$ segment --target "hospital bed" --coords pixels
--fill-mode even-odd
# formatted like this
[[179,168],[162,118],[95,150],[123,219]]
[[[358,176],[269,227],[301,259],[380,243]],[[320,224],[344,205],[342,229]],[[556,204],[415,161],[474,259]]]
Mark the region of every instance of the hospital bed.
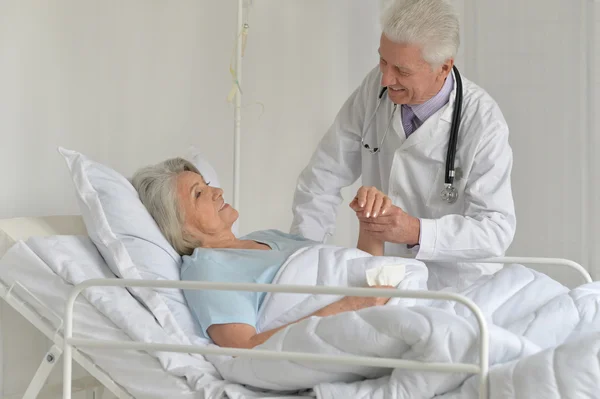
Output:
[[[89,280],[76,288],[54,273],[40,258],[33,256],[27,261],[19,264],[9,264],[4,261],[0,270],[0,297],[50,340],[51,344],[29,386],[22,398],[46,397],[38,392],[62,392],[62,387],[43,387],[50,373],[59,363],[66,347],[68,358],[65,363],[65,368],[68,372],[63,383],[87,392],[89,398],[101,399],[104,388],[119,398],[197,397],[182,379],[167,373],[155,358],[146,352],[155,350],[206,353],[218,353],[220,348],[192,348],[181,346],[158,345],[136,342],[125,334],[82,296],[77,294],[86,286],[101,285],[161,285],[155,281],[127,281],[114,278]],[[41,218],[23,218],[0,221],[0,263],[9,248],[19,241],[34,236],[44,237],[79,235],[86,236],[85,228],[79,216],[57,216]],[[486,371],[486,355],[485,322],[482,317],[479,324],[484,334],[480,349],[482,362],[478,365],[431,365],[382,359],[334,359],[306,354],[289,354],[303,360],[312,359],[323,361],[354,362],[386,367],[402,367],[480,373],[484,382]],[[500,263],[558,264],[575,269],[580,272],[584,281],[592,281],[588,273],[579,265],[568,260],[536,258],[500,258],[489,261]],[[274,287],[268,288],[274,290],[297,290],[296,292],[317,292],[346,293],[343,288],[307,287]],[[92,379],[85,375],[72,377],[70,373],[71,355],[73,361],[83,369]],[[467,299],[448,295],[452,298],[467,303],[476,314],[480,310]],[[285,354],[255,353],[254,355],[268,358],[285,357]],[[64,313],[70,298],[74,306],[72,315]],[[74,322],[76,334],[65,347],[65,337],[71,336]],[[400,295],[426,296],[432,294],[424,293],[400,293]],[[186,282],[162,282],[163,286],[175,286]],[[243,356],[248,355],[245,351],[229,352]],[[225,284],[222,289],[230,289],[235,287]],[[9,328],[3,323],[3,330]],[[261,290],[265,287],[253,287]],[[140,307],[139,312],[146,311]]]
[[[184,377],[167,372],[157,353],[170,351],[184,353],[213,354],[226,353],[243,357],[249,355],[265,359],[288,359],[346,364],[362,364],[381,367],[478,374],[479,378],[479,398],[487,397],[488,348],[487,325],[479,308],[468,298],[450,293],[412,292],[397,290],[380,293],[373,289],[297,286],[272,286],[194,283],[177,281],[129,280],[115,278],[108,266],[102,262],[86,263],[76,257],[67,259],[66,254],[59,254],[70,268],[67,272],[80,274],[80,284],[72,285],[37,254],[22,251],[18,257],[6,252],[32,237],[83,237],[79,242],[98,258],[91,241],[86,241],[87,231],[80,216],[54,216],[35,218],[22,218],[0,221],[0,296],[4,302],[47,338],[49,346],[25,392],[13,396],[27,399],[61,397],[69,399],[77,389],[88,399],[101,399],[110,394],[120,399],[129,398],[197,398],[205,396],[189,386]],[[80,294],[88,287],[121,287],[134,286],[207,289],[239,289],[349,295],[379,295],[406,297],[447,299],[464,303],[478,319],[478,364],[438,364],[395,359],[329,356],[316,354],[234,350],[198,345],[177,345],[135,340],[117,322],[139,322],[160,333],[157,323],[152,324],[152,314],[128,292],[119,291],[120,302],[111,295],[93,300]],[[252,4],[252,0],[238,0],[238,17],[235,62],[231,69],[233,88],[229,98],[234,104],[234,148],[233,205],[237,210],[240,200],[240,186],[241,80],[243,45],[248,32],[247,8]],[[569,260],[540,258],[495,258],[484,262],[504,264],[559,265],[579,272],[584,282],[591,282],[590,276],[582,266]],[[214,398],[225,392],[232,398],[261,397],[259,393],[245,391],[217,379],[209,382],[215,385]],[[55,386],[47,383],[52,373],[61,363],[64,371],[62,381]],[[22,332],[10,332],[10,324],[3,321],[0,325],[3,338]],[[4,375],[13,378],[7,372],[15,360],[3,358]],[[113,317],[109,318],[99,307],[112,305]],[[310,392],[296,392],[294,396],[311,396]],[[76,371],[72,367],[72,362],[80,367]]]
[[[6,304],[16,311],[49,340],[50,344],[47,353],[40,358],[41,363],[25,392],[14,394],[14,398],[61,397],[62,385],[44,386],[53,369],[60,368],[63,342],[61,329],[64,323],[62,315],[64,304],[72,288],[42,262],[31,261],[1,271],[0,284],[0,295]],[[73,387],[87,394],[86,398],[100,399],[105,388],[119,398],[133,398],[132,394],[143,397],[144,393],[155,391],[170,397],[170,387],[177,394],[181,382],[167,375],[153,357],[141,352],[111,352],[91,351],[86,355],[75,349],[72,358],[85,372],[73,380]],[[87,234],[79,216],[54,216],[56,217],[20,218],[0,221],[0,258],[18,241],[34,236],[73,235]],[[75,315],[76,327],[90,338],[119,340],[128,339],[119,329],[83,298],[77,300],[78,310]],[[12,359],[2,359],[4,367],[4,379],[19,377],[11,373],[11,365],[24,359],[21,355]],[[10,333],[22,335],[23,331],[10,331],[9,320],[2,320],[2,336],[8,341]],[[107,370],[119,376],[116,380],[125,384],[120,384],[107,374]],[[135,363],[135,368],[130,367],[131,363]]]

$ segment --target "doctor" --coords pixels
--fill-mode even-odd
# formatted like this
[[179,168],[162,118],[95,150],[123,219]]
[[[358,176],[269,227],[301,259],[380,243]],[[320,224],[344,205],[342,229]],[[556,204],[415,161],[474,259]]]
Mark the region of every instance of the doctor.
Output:
[[[342,202],[341,189],[351,185],[361,176],[363,185],[350,205],[360,219],[360,239],[381,247],[381,254],[416,258],[425,262],[430,272],[429,289],[449,287],[462,289],[484,274],[490,274],[500,269],[498,265],[475,263],[475,259],[502,256],[513,240],[516,222],[511,186],[512,155],[507,124],[497,104],[484,90],[460,75],[453,62],[459,46],[459,21],[451,5],[444,0],[393,0],[383,13],[378,66],[371,71],[342,107],[333,124],[318,146],[309,163],[299,176],[293,203],[294,217],[291,232],[318,241],[333,233],[338,205]],[[374,210],[368,198],[378,198],[377,207],[388,207],[383,215]]]

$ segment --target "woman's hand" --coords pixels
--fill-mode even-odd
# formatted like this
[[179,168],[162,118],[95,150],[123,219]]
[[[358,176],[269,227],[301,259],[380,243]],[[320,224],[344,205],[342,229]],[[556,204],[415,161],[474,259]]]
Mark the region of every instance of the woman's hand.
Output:
[[[389,300],[391,298],[371,297],[360,297],[348,296],[341,299],[332,305],[337,305],[338,308],[335,314],[344,312],[349,311],[355,311],[366,308],[385,305]],[[374,286],[370,288],[396,288],[391,286]]]
[[384,255],[384,241],[378,238],[371,236],[366,230],[366,222],[374,220],[379,216],[385,216],[390,212],[393,207],[391,199],[374,187],[369,187],[363,186],[358,191],[356,196],[350,204],[350,207],[354,210],[359,221],[359,236],[357,248],[361,250],[369,253],[375,256],[380,256]]
[[358,218],[375,218],[380,215],[384,215],[389,211],[392,206],[392,202],[391,199],[375,187],[369,187],[363,186],[358,190],[357,194],[350,204],[350,206],[356,213]]

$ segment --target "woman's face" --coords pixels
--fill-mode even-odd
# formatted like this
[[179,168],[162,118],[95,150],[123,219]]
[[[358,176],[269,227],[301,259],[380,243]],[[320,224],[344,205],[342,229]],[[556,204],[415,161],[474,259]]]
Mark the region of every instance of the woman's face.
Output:
[[180,208],[184,216],[184,231],[191,235],[200,242],[206,242],[208,238],[220,236],[224,233],[231,233],[231,227],[238,217],[238,212],[223,201],[223,190],[208,185],[204,180],[202,176],[194,172],[186,171],[178,175],[177,180],[177,195]]

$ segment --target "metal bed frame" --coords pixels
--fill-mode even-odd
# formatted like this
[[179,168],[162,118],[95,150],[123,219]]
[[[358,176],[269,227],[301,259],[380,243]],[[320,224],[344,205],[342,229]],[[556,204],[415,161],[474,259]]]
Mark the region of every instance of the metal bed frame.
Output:
[[[459,372],[479,375],[479,398],[486,399],[489,395],[487,381],[488,370],[489,342],[487,323],[479,307],[469,299],[459,294],[428,291],[407,291],[384,289],[263,284],[219,283],[180,281],[131,280],[123,279],[92,279],[79,284],[74,287],[65,306],[64,321],[64,337],[60,338],[56,331],[52,337],[55,344],[49,353],[54,357],[51,365],[45,365],[46,358],[40,367],[47,371],[38,374],[30,386],[31,394],[26,399],[37,397],[35,389],[39,388],[62,353],[63,359],[63,399],[72,399],[72,361],[74,360],[81,365],[119,398],[132,398],[104,372],[94,367],[92,362],[80,352],[80,348],[130,349],[150,351],[166,351],[203,354],[212,354],[251,357],[268,360],[286,360],[324,362],[335,364],[356,365],[364,365],[374,367],[411,369],[416,370],[444,372]],[[479,355],[479,364],[453,363],[431,363],[394,359],[357,356],[336,356],[291,352],[281,352],[253,349],[243,349],[208,347],[201,347],[190,345],[152,344],[135,342],[82,339],[73,338],[73,311],[75,300],[84,289],[95,286],[136,287],[190,289],[230,290],[264,292],[276,292],[389,297],[451,300],[462,304],[469,308],[477,320],[480,332],[478,337]],[[573,269],[581,274],[586,283],[593,282],[590,274],[579,264],[571,260],[554,258],[516,257],[502,257],[480,260],[475,262],[505,264],[515,263],[545,265],[558,265]]]
[[[9,286],[0,281],[0,297],[54,344],[44,355],[38,368],[25,392],[18,397],[24,399],[35,399],[41,394],[45,395],[47,390],[61,392],[62,387],[44,387],[51,373],[60,361],[65,343],[61,330],[64,324],[63,319],[40,301],[21,284],[17,282]],[[124,389],[117,384],[87,356],[76,349],[72,349],[72,359],[80,365],[95,380],[91,381],[86,378],[72,381],[81,391],[86,392],[88,399],[101,399],[105,388],[111,392],[120,399],[133,399]]]
[[[8,286],[0,280],[0,297],[52,342],[52,346],[44,356],[26,391],[20,397],[24,399],[34,399],[49,389],[55,392],[63,391],[63,398],[70,399],[74,384],[77,390],[86,392],[89,399],[101,399],[105,388],[120,399],[134,398],[79,349],[87,347],[169,351],[206,354],[222,354],[254,357],[262,359],[316,361],[343,364],[356,364],[387,368],[394,367],[421,370],[471,373],[480,375],[480,398],[486,398],[488,393],[486,384],[488,351],[487,326],[479,308],[468,299],[457,294],[422,291],[400,291],[384,289],[298,286],[240,284],[228,283],[221,284],[198,282],[103,279],[96,279],[87,281],[74,287],[65,308],[64,318],[50,309],[18,282]],[[440,364],[379,358],[323,356],[302,353],[199,347],[175,345],[146,344],[130,342],[83,340],[73,338],[73,306],[77,297],[84,289],[92,286],[156,287],[196,289],[241,290],[269,292],[316,293],[321,294],[443,299],[456,301],[468,307],[477,319],[481,333],[479,339],[480,364]],[[533,257],[500,257],[477,262],[503,264],[556,265],[577,271],[585,283],[593,282],[590,274],[578,263],[568,259]],[[44,388],[50,374],[60,361],[63,355],[63,383],[58,386]],[[72,381],[72,364],[74,360],[94,379],[85,378]]]

